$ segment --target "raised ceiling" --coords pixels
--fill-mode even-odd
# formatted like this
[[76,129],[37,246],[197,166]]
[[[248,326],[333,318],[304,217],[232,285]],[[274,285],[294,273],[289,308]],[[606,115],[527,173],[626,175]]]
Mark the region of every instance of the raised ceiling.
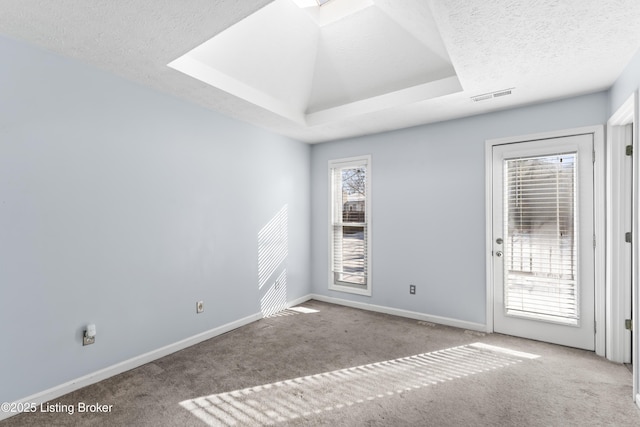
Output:
[[[310,143],[379,132],[608,89],[640,47],[640,3],[636,0],[333,0],[320,7],[307,0],[192,0],[170,1],[144,0],[117,1],[107,0],[0,0],[0,34],[20,39],[247,122]],[[512,88],[512,94],[476,102],[471,97]],[[185,74],[194,68],[198,78]]]
[[172,62],[169,66],[301,125],[311,126],[338,121],[372,112],[455,93],[462,90],[428,6],[423,2],[406,2],[403,8],[389,0],[332,0],[320,7],[314,0],[276,0]]

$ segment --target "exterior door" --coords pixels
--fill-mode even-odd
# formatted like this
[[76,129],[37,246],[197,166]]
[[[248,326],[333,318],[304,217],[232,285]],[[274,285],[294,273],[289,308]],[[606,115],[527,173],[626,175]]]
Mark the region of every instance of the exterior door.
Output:
[[516,336],[590,350],[595,350],[594,275],[593,134],[587,134],[493,146],[493,219],[494,331]]

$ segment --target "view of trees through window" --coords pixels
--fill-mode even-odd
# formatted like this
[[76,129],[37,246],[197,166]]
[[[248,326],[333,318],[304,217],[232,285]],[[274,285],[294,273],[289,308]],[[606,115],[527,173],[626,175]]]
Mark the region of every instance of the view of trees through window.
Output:
[[336,282],[358,285],[366,285],[366,256],[367,250],[366,227],[366,182],[367,178],[366,167],[361,166],[336,169],[334,175],[335,185],[334,189],[336,200],[334,208],[336,212],[334,220],[341,222],[334,224],[334,249],[333,269]]
[[342,198],[343,202],[342,207],[342,215],[344,223],[365,223],[366,177],[365,168],[358,168],[342,169]]

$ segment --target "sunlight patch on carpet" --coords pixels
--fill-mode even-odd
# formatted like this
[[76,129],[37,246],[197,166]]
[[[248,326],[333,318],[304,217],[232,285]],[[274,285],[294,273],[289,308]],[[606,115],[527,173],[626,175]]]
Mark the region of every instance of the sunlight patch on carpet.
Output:
[[179,404],[207,424],[213,426],[260,425],[270,425],[383,398],[457,379],[510,366],[540,357],[536,355],[481,343],[467,345],[391,360],[282,381],[274,383],[185,400]]

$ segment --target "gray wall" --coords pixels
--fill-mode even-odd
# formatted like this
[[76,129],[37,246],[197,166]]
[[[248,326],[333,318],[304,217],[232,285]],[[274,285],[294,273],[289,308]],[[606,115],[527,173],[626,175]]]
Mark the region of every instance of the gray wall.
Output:
[[[533,106],[354,139],[309,146],[258,129],[77,63],[5,38],[0,40],[0,117],[0,380],[0,402],[21,398],[266,309],[261,302],[274,280],[286,270],[286,301],[313,293],[479,323],[485,323],[485,265],[484,140],[603,123],[638,85],[639,54],[611,91]],[[328,291],[327,160],[364,154],[372,154],[373,226],[373,296],[365,297]],[[258,233],[287,206],[286,256],[259,290]],[[97,344],[81,347],[82,330],[89,321],[97,323]],[[195,301],[205,300],[205,314],[195,315]],[[267,242],[281,249],[282,234]],[[408,295],[408,283],[417,284],[417,295]]]
[[[596,94],[375,135],[328,143],[313,146],[311,155],[312,259],[312,292],[322,295],[484,324],[485,316],[485,140],[489,139],[584,126],[603,124],[607,117],[607,92]],[[364,154],[372,154],[372,297],[365,297],[328,290],[328,219],[327,166],[328,160]],[[409,283],[417,285],[416,295],[409,295]]]
[[[260,301],[273,280],[258,290],[258,233],[285,205],[287,209],[287,257],[273,273],[274,278],[287,268],[286,298],[290,300],[309,294],[310,249],[309,244],[309,146],[258,129],[77,63],[5,38],[0,38],[0,183],[0,402],[15,400],[261,311]],[[97,342],[93,346],[81,347],[82,328],[90,321],[97,325]],[[196,315],[195,301],[205,300],[205,313]]]

